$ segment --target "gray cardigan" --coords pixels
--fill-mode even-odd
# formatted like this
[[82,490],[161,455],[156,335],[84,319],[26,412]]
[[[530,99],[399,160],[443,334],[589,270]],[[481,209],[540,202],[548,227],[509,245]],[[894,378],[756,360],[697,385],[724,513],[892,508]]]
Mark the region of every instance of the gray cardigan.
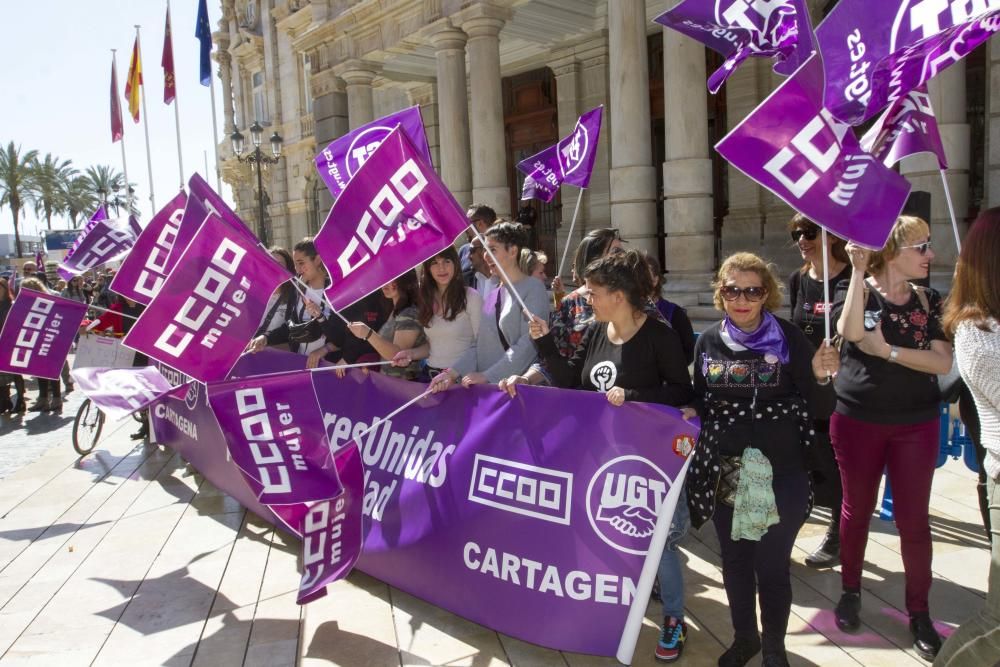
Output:
[[[501,286],[489,293],[485,298],[477,342],[454,365],[453,370],[461,376],[476,371],[484,373],[488,381],[494,384],[511,375],[523,374],[536,359],[536,352],[529,335],[529,320],[522,312],[520,304],[508,292],[509,287]],[[548,322],[551,304],[544,285],[539,279],[529,276],[512,285],[533,314]],[[499,322],[509,348],[505,351],[498,332],[496,312],[496,299],[502,294],[502,304]]]

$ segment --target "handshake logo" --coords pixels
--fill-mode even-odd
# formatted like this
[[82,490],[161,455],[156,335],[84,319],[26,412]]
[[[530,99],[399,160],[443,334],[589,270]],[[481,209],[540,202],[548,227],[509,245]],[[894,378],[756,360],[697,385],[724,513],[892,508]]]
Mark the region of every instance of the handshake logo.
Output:
[[636,456],[623,456],[612,460],[600,468],[591,479],[587,494],[588,517],[594,530],[603,541],[619,551],[639,555],[646,553],[659,511],[670,485],[670,481],[660,469],[644,458]]

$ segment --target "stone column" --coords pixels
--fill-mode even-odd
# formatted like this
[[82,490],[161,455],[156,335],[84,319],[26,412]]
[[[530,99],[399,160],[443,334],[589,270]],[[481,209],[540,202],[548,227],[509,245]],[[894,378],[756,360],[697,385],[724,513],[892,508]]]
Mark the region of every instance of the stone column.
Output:
[[465,60],[466,33],[449,25],[430,36],[430,41],[436,52],[437,74],[437,104],[440,138],[440,172],[443,180],[463,207],[472,203],[472,174],[470,148],[468,93]]
[[[966,67],[963,59],[949,67],[929,82],[929,92],[948,163],[946,175],[960,231],[964,235],[969,203],[970,127],[966,121]],[[950,283],[957,255],[956,244],[938,163],[935,157],[928,153],[907,158],[902,162],[900,171],[913,185],[913,189],[931,192],[931,233],[934,243],[935,258],[932,264],[932,273],[942,273],[945,285]],[[937,285],[938,277],[932,276]]]
[[338,72],[346,85],[349,123],[351,130],[374,120],[374,105],[372,87],[372,82],[377,74],[375,67],[361,61],[354,60],[346,62]]
[[[321,151],[333,140],[348,132],[348,106],[343,81],[337,77],[332,69],[325,69],[312,74],[310,83],[313,100],[314,131],[316,151]],[[333,199],[328,189],[323,184],[320,189],[319,204],[319,226],[323,223],[327,212],[333,204]]]
[[611,204],[611,222],[636,248],[653,253],[657,251],[656,230],[655,173],[652,164],[645,7],[645,0],[608,0],[610,106],[611,167],[610,176]]
[[666,267],[671,279],[702,278],[714,268],[714,238],[712,184],[712,164],[708,154],[707,93],[704,83],[706,79],[705,51],[701,44],[673,30],[663,28],[664,73],[665,161],[663,166]]
[[[585,109],[581,108],[581,65],[574,53],[550,62],[550,66],[556,81],[558,132],[560,137],[567,136],[573,132],[578,117]],[[570,232],[573,216],[580,190],[573,185],[565,185],[561,188],[562,196],[561,220],[556,232],[556,257],[549,261],[558,263],[567,245],[570,247],[563,270],[564,277],[570,276],[575,249],[583,235],[587,225],[589,205],[589,192],[584,190],[580,210],[572,236]]]
[[468,36],[468,45],[471,86],[470,120],[471,124],[473,190],[472,198],[475,202],[492,206],[499,216],[510,218],[510,193],[506,170],[506,156],[499,48],[499,33],[506,21],[500,11],[490,11],[491,7],[477,6],[480,14],[464,20],[462,28]]

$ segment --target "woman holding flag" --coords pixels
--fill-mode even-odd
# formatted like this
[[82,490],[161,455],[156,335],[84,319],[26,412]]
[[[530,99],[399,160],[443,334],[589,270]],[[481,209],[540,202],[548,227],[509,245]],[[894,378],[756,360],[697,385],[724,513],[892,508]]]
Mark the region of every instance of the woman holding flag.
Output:
[[839,288],[833,309],[838,332],[844,337],[843,370],[836,379],[837,406],[830,422],[830,435],[841,473],[843,498],[840,532],[843,593],[834,611],[839,629],[851,632],[860,629],[861,577],[869,527],[884,469],[893,490],[895,523],[899,532],[906,584],[906,604],[916,653],[932,661],[942,643],[929,615],[928,599],[931,582],[932,543],[929,522],[930,490],[938,454],[940,394],[936,375],[950,372],[953,352],[941,326],[941,299],[936,290],[916,287],[909,281],[927,278],[933,254],[928,223],[914,216],[900,216],[882,250],[876,253],[850,243],[846,248],[854,270],[848,288]]

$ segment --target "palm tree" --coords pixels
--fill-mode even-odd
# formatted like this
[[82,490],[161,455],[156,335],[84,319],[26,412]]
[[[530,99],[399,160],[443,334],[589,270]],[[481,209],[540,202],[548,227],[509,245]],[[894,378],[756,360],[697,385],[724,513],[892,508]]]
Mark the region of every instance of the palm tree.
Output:
[[64,201],[62,195],[68,183],[78,173],[71,166],[71,160],[61,161],[50,153],[45,155],[44,160],[35,159],[32,164],[34,186],[31,198],[36,215],[44,215],[47,225],[47,229],[51,231],[51,219],[53,214],[61,214],[65,209]]
[[95,210],[98,204],[98,197],[92,192],[90,182],[85,176],[77,175],[66,184],[61,194],[64,211],[69,218],[71,225],[74,229],[78,227],[80,222],[78,219]]
[[22,257],[22,249],[19,232],[19,216],[24,207],[26,198],[30,198],[33,190],[32,176],[33,172],[31,167],[37,156],[37,151],[33,150],[28,151],[22,155],[20,146],[16,146],[11,140],[5,149],[0,149],[0,206],[8,206],[12,211],[16,251],[18,258]]
[[[86,168],[85,178],[89,181],[91,192],[102,202],[110,203],[116,206],[125,205],[125,196],[119,197],[117,193],[124,188],[125,184],[124,176],[111,167],[104,165],[97,165]],[[137,216],[139,212],[134,195],[134,189],[133,184],[129,184],[129,189],[132,196],[129,202],[129,213]]]

